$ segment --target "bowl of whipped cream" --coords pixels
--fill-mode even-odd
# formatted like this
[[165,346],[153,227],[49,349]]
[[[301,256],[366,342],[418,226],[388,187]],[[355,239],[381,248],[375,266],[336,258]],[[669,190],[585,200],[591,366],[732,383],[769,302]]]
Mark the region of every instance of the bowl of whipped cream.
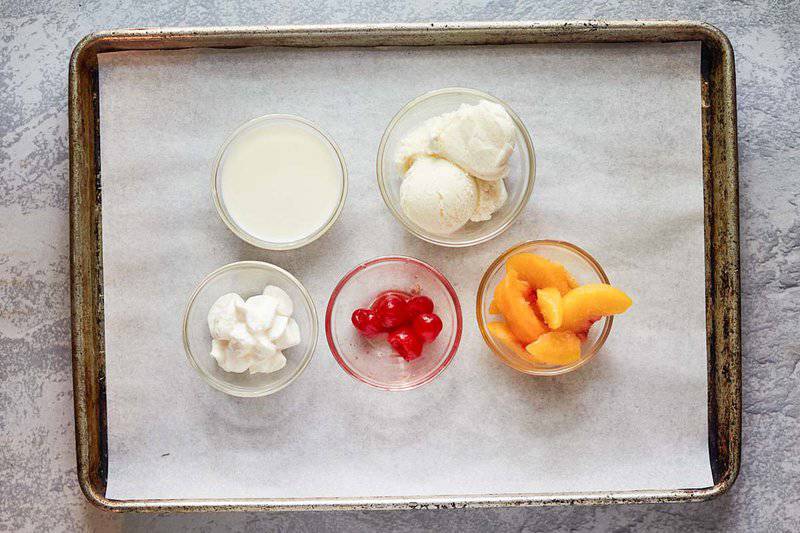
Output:
[[309,293],[293,275],[277,266],[260,261],[240,261],[220,267],[202,280],[189,299],[183,318],[183,342],[189,362],[212,387],[229,394],[241,397],[254,397],[272,394],[286,387],[300,375],[309,363],[317,344],[318,322],[315,308]]
[[535,154],[529,133],[516,113],[500,99],[480,91],[464,88],[446,88],[423,94],[407,104],[394,116],[381,139],[377,161],[378,182],[384,201],[394,216],[413,234],[426,241],[443,246],[458,247],[470,246],[490,240],[508,228],[523,210],[531,194],[535,178]]

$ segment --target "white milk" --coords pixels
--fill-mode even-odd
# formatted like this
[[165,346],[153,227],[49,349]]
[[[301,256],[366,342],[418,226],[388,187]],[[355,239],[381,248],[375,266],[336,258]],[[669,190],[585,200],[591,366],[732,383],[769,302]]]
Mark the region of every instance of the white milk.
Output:
[[262,240],[277,243],[288,243],[314,234],[325,225],[337,209],[343,186],[342,169],[336,152],[323,136],[308,125],[283,119],[276,119],[246,129],[231,142],[226,149],[218,169],[222,201],[230,216],[244,231]]

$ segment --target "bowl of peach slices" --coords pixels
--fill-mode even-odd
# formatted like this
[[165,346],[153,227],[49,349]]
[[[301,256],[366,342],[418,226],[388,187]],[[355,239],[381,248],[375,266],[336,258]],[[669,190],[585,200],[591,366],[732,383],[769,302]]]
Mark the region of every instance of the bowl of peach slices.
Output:
[[610,334],[614,315],[624,313],[633,302],[622,290],[610,285],[609,279],[597,261],[581,248],[566,242],[539,240],[524,243],[507,250],[490,265],[483,277],[478,290],[476,314],[480,330],[487,344],[502,361],[516,370],[533,375],[556,375],[578,369],[596,354]]

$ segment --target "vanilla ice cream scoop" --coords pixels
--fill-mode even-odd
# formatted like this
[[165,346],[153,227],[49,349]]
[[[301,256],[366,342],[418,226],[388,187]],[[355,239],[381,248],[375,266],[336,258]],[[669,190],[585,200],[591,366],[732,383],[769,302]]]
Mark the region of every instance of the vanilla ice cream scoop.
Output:
[[414,161],[405,176],[400,188],[401,204],[406,216],[428,232],[445,235],[451,233],[462,227],[476,211],[478,199],[478,188],[474,179],[459,168],[446,160],[429,156],[419,156]]
[[410,167],[416,158],[422,155],[433,155],[432,151],[434,138],[440,133],[452,113],[448,113],[443,115],[433,117],[427,120],[403,137],[399,143],[395,158],[395,162],[401,172],[406,172]]
[[510,172],[508,163],[516,143],[516,127],[510,116],[501,105],[485,100],[475,105],[462,104],[454,113],[447,114],[445,123],[438,132],[433,135],[431,152],[457,165],[473,177],[487,181],[494,181],[506,178]]
[[501,208],[506,202],[508,197],[508,193],[503,180],[493,181],[487,181],[476,179],[478,191],[478,200],[476,209],[470,220],[474,222],[478,222],[490,220],[493,214]]

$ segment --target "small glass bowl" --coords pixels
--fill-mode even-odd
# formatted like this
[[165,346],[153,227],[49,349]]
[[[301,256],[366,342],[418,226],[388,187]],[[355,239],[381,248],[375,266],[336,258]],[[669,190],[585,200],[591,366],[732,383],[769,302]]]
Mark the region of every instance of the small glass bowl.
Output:
[[581,359],[567,365],[553,365],[539,364],[520,357],[493,337],[487,327],[487,323],[496,320],[502,320],[502,315],[490,315],[488,309],[496,286],[505,274],[505,264],[507,259],[516,254],[525,252],[537,254],[561,264],[569,271],[580,285],[591,283],[610,283],[607,276],[597,261],[585,251],[571,243],[551,240],[538,240],[523,243],[506,250],[489,266],[481,280],[477,293],[476,314],[479,329],[486,343],[505,364],[521,372],[532,375],[547,376],[563,374],[574,370],[585,364],[600,350],[610,333],[613,322],[613,316],[605,317],[594,324],[589,330],[587,339],[581,346]]
[[[334,357],[343,369],[354,378],[380,389],[394,391],[409,390],[428,382],[441,373],[454,357],[460,342],[462,330],[462,315],[459,301],[451,284],[440,272],[422,261],[410,257],[391,256],[376,258],[359,265],[344,276],[334,289],[327,308],[325,323],[327,340]],[[422,355],[418,358],[408,362],[395,354],[383,335],[372,338],[366,338],[358,332],[351,322],[351,314],[358,308],[368,307],[378,296],[387,291],[400,291],[425,295],[434,302],[434,311],[442,320],[443,328],[439,335],[432,343],[424,345]]]
[[[255,397],[269,395],[286,387],[301,374],[310,361],[316,347],[318,334],[318,319],[312,299],[301,283],[288,272],[272,264],[256,261],[241,261],[226,265],[209,274],[199,285],[190,297],[183,318],[183,341],[187,357],[190,363],[211,386],[230,395],[242,397]],[[281,370],[271,373],[235,373],[223,371],[210,354],[211,340],[207,319],[208,311],[217,298],[227,293],[237,293],[244,299],[262,292],[266,285],[275,285],[285,290],[294,302],[293,318],[298,322],[302,343],[284,351],[287,363]]]
[[[393,118],[386,129],[380,142],[377,159],[377,177],[380,190],[385,203],[396,219],[400,221],[410,233],[430,243],[450,247],[463,247],[475,245],[490,240],[508,228],[522,212],[532,192],[535,179],[535,153],[529,134],[522,121],[510,107],[494,96],[473,89],[453,87],[428,92],[416,98],[404,106]],[[489,220],[480,222],[468,222],[464,227],[449,235],[434,234],[420,227],[406,216],[400,203],[400,188],[404,176],[394,161],[399,143],[408,133],[428,119],[455,110],[462,104],[474,105],[483,100],[488,100],[502,105],[515,123],[517,131],[516,147],[510,159],[510,175],[505,180],[509,200]]]
[[[221,219],[232,232],[246,242],[263,249],[279,251],[299,248],[308,244],[319,238],[331,228],[338,218],[344,206],[348,188],[348,174],[343,155],[333,139],[323,132],[321,128],[307,120],[298,116],[285,114],[270,114],[249,120],[236,129],[226,140],[221,147],[214,164],[211,182],[212,194],[215,206]],[[229,212],[225,204],[220,173],[228,147],[246,132],[266,124],[286,122],[306,129],[324,141],[338,160],[341,171],[341,183],[340,194],[337,205],[326,222],[310,234],[293,241],[281,242],[275,242],[264,240],[250,233],[240,226]]]

